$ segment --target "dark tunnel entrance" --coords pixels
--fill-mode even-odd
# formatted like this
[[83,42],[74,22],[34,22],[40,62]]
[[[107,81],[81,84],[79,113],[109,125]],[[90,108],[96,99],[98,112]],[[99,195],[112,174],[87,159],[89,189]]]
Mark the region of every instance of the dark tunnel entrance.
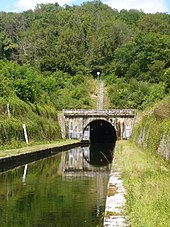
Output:
[[111,143],[115,144],[115,143],[117,139],[116,131],[114,127],[112,124],[104,120],[96,120],[91,122],[86,126],[86,127],[84,131],[89,132],[89,142],[92,143]]

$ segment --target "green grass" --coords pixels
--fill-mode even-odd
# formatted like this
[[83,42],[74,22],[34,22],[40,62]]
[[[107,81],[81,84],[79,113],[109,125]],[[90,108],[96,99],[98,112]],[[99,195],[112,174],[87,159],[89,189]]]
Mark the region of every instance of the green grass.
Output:
[[166,227],[170,226],[170,167],[168,163],[162,160],[157,157],[154,157],[151,153],[142,151],[133,144],[128,141],[119,141],[116,146],[115,155],[115,162],[120,166],[122,178],[124,181],[124,185],[127,191],[127,195],[126,212],[130,222],[131,226],[144,227]]
[[[58,113],[55,107],[44,105],[40,105],[36,104],[34,105],[30,103],[26,103],[21,100],[17,97],[9,97],[8,100],[0,98],[0,149],[13,148],[18,148],[23,146],[25,141],[23,130],[23,124],[27,124],[26,125],[29,141],[40,142],[38,141],[43,141],[44,143],[48,143],[48,141],[57,141],[61,139],[61,131],[58,122],[57,115]],[[8,116],[6,108],[8,102],[9,103],[10,109],[10,117]]]
[[32,152],[38,151],[50,148],[56,147],[60,147],[64,145],[72,144],[80,141],[76,140],[61,140],[59,141],[53,141],[49,143],[44,144],[42,143],[37,144],[35,143],[28,144],[27,147],[24,143],[23,146],[23,147],[15,149],[1,149],[0,147],[0,158],[3,158],[18,155],[27,153]]

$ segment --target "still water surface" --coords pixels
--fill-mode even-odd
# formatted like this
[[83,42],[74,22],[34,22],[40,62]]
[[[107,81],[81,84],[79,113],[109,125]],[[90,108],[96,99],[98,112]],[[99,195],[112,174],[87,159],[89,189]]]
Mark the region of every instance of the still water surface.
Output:
[[104,146],[101,148],[95,147],[80,147],[56,154],[47,158],[21,166],[5,172],[0,173],[0,227],[30,227],[34,226],[55,227],[94,227],[101,224],[101,217],[105,208],[105,202],[107,191],[107,186],[110,167],[110,163],[112,159],[112,153],[110,147]]

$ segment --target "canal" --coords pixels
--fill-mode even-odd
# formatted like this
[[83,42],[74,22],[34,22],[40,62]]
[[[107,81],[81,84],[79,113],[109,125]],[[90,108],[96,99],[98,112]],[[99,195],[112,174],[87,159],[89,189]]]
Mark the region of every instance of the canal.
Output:
[[107,191],[107,187],[110,169],[113,156],[113,147],[109,144],[100,144],[100,146],[94,144],[91,146],[78,147],[62,152],[56,153],[54,151],[53,155],[43,159],[0,173],[0,227],[30,227],[34,226],[65,227],[90,227],[101,226],[103,213],[104,214]]

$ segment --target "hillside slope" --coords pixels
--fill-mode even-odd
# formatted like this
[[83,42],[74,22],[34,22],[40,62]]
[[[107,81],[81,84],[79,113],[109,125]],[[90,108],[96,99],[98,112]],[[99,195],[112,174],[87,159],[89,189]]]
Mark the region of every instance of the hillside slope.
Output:
[[151,152],[161,155],[164,159],[169,160],[170,160],[170,96],[167,96],[167,97],[157,104],[151,109],[144,112],[138,117],[135,129],[134,130],[134,135],[133,139],[137,144],[141,145],[146,148]]

